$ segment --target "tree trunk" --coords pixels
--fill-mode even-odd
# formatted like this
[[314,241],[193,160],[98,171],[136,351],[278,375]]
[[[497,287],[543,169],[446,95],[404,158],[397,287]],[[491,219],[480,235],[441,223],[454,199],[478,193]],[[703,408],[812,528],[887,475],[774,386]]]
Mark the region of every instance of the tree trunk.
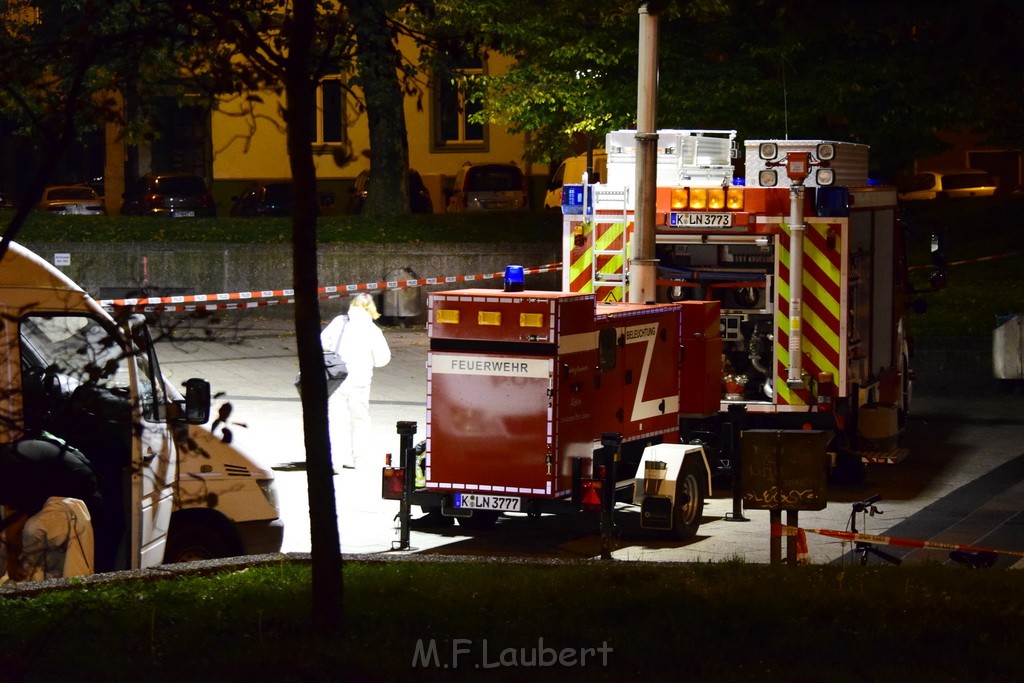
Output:
[[311,530],[312,578],[312,628],[321,631],[340,631],[343,617],[342,565],[329,436],[325,371],[319,335],[321,322],[318,296],[317,253],[317,203],[316,176],[311,147],[315,86],[310,75],[310,53],[314,24],[314,0],[294,0],[289,49],[285,71],[287,143],[295,194],[292,224],[293,274],[295,297],[295,327],[302,386],[301,394]]
[[349,0],[347,4],[356,30],[358,75],[357,80],[364,93],[369,131],[370,153],[370,174],[367,190],[367,199],[362,212],[367,216],[393,216],[409,212],[408,170],[409,166],[408,141],[404,111],[404,95],[399,76],[400,55],[396,43],[396,38],[387,20],[387,11],[394,3],[387,0]]

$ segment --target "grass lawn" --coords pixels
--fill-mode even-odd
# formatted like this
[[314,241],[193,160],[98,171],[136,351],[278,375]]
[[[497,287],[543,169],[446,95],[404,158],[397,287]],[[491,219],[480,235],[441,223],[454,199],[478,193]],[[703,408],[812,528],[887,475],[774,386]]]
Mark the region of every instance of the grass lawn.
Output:
[[126,581],[45,593],[32,598],[0,598],[0,670],[4,681],[25,680],[270,681],[345,680],[711,680],[715,681],[1014,680],[1018,674],[1020,634],[1024,628],[1024,573],[978,571],[930,566],[865,568],[829,566],[787,567],[730,563],[676,565],[593,561],[564,564],[396,561],[347,563],[344,573],[347,624],[341,636],[309,632],[309,567],[291,562],[169,581]]

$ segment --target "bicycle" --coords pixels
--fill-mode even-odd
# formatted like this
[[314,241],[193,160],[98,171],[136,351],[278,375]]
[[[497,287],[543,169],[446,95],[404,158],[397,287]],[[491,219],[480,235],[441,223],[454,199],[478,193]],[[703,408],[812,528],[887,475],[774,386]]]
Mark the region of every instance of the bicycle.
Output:
[[[859,556],[859,565],[868,565],[869,555],[874,555],[891,564],[898,565],[903,564],[901,559],[878,548],[871,542],[855,540],[853,552]],[[856,517],[859,512],[871,516],[883,514],[875,505],[881,498],[880,494],[876,494],[866,499],[852,504],[852,509],[848,525],[850,532],[854,535],[859,534],[856,525]]]

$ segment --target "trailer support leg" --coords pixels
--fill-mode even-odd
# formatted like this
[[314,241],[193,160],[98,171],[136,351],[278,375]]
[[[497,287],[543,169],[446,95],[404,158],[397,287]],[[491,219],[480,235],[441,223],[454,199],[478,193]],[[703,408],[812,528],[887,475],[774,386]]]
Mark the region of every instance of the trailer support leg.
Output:
[[741,404],[730,404],[728,408],[729,417],[723,425],[722,444],[728,456],[731,467],[731,478],[733,505],[732,512],[725,515],[725,521],[740,522],[750,521],[743,516],[742,505],[741,478],[741,447],[740,440],[743,426],[742,422],[746,407]]
[[392,544],[392,550],[410,550],[410,527],[411,507],[410,500],[415,486],[416,456],[413,444],[413,438],[417,430],[417,422],[407,421],[399,421],[396,426],[397,432],[400,436],[400,465],[404,471],[403,492],[398,515],[400,533],[398,542]]
[[612,559],[612,554],[614,527],[614,513],[616,493],[617,473],[617,466],[620,456],[621,434],[615,433],[603,433],[601,441],[602,446],[595,455],[595,466],[604,468],[604,473],[602,487],[602,501],[600,523],[601,547],[601,559]]

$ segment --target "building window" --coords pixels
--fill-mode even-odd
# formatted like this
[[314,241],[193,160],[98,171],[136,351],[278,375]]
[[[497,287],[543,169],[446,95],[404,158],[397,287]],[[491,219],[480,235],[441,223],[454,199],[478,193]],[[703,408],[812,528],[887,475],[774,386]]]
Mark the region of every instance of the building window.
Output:
[[317,89],[316,97],[315,120],[313,127],[315,138],[312,143],[316,145],[339,144],[345,142],[344,109],[344,89],[341,76],[331,76],[323,79]]
[[460,60],[455,74],[445,74],[435,77],[434,116],[434,149],[478,150],[482,151],[486,149],[486,129],[484,124],[469,120],[472,116],[482,110],[482,105],[478,102],[469,102],[460,77],[482,75],[486,72],[480,57],[465,57]]

